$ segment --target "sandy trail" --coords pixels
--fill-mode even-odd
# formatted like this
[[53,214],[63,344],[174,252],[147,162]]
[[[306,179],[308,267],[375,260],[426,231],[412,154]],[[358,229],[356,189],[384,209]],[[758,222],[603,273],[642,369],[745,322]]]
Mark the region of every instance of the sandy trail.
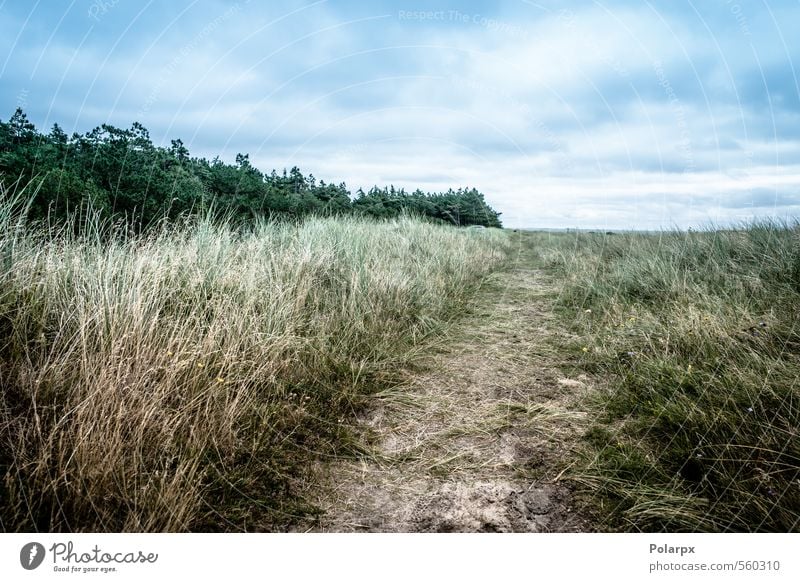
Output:
[[432,355],[428,367],[402,386],[378,394],[363,420],[373,437],[372,451],[361,458],[336,461],[329,469],[328,484],[315,502],[324,512],[311,531],[434,532],[511,532],[584,531],[591,529],[572,504],[570,488],[557,478],[567,464],[585,417],[574,406],[589,387],[586,378],[563,378],[556,368],[557,354],[552,335],[563,333],[551,311],[556,292],[544,272],[536,268],[535,252],[521,243],[512,269],[495,274],[487,286],[479,292],[469,315],[452,327],[446,350]]

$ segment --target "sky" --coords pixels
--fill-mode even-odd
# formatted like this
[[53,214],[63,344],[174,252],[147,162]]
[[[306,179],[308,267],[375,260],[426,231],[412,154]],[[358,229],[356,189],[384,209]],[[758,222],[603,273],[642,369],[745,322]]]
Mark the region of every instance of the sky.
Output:
[[233,161],[240,151],[265,172],[295,166],[327,182],[345,182],[352,191],[377,184],[433,191],[462,187],[478,187],[507,227],[649,229],[721,226],[767,216],[800,217],[800,5],[799,0],[591,1],[383,1],[319,0],[269,2],[86,0],[0,0],[0,118],[6,120],[21,106],[38,129],[48,131],[56,121],[66,131],[84,133],[105,122],[127,128],[136,120],[148,128],[156,145],[180,137],[194,155]]

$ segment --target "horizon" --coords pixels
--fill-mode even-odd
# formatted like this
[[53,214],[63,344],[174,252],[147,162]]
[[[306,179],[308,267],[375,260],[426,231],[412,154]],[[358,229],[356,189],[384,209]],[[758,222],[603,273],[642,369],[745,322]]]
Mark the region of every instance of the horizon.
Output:
[[724,227],[758,218],[795,219],[800,213],[800,87],[793,63],[800,53],[800,40],[790,30],[800,11],[792,2],[747,3],[629,5],[625,3],[556,2],[432,2],[422,3],[292,2],[279,8],[246,2],[187,2],[143,7],[113,0],[74,1],[69,7],[0,5],[0,26],[5,56],[0,72],[3,119],[20,106],[42,133],[58,122],[68,134],[84,133],[104,123],[126,128],[136,121],[147,127],[156,146],[181,138],[193,156],[233,161],[237,153],[249,154],[253,165],[266,172],[294,166],[328,183],[345,182],[351,193],[377,185],[431,192],[470,187],[482,191],[507,228],[646,231],[700,229],[711,222]]

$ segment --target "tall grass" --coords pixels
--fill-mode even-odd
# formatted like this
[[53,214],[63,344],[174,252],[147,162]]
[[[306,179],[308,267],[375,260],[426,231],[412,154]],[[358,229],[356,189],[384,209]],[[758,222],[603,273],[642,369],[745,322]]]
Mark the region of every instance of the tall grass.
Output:
[[800,527],[800,225],[763,221],[729,230],[682,233],[603,235],[595,234],[561,235],[545,254],[553,266],[560,270],[567,283],[559,303],[577,338],[572,347],[576,364],[611,380],[590,405],[597,418],[587,437],[587,456],[579,480],[596,493],[610,511],[608,527],[654,531],[798,531]]
[[8,196],[0,207],[0,465],[4,478],[0,487],[0,527],[5,530],[76,531],[157,531],[276,529],[310,508],[301,503],[312,461],[338,453],[349,435],[344,427],[363,395],[392,381],[420,342],[456,313],[482,278],[504,262],[508,241],[501,231],[476,234],[406,218],[383,223],[352,219],[310,219],[300,224],[261,223],[246,233],[202,219],[135,238],[112,236],[90,220],[82,236],[22,224]]

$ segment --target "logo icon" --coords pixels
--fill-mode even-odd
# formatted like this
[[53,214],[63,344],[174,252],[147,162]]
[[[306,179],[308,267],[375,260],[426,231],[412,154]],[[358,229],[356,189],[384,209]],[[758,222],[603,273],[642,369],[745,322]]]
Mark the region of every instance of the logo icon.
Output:
[[23,546],[20,552],[20,562],[23,568],[27,570],[33,570],[40,566],[45,557],[45,549],[42,544],[35,542],[30,542]]

